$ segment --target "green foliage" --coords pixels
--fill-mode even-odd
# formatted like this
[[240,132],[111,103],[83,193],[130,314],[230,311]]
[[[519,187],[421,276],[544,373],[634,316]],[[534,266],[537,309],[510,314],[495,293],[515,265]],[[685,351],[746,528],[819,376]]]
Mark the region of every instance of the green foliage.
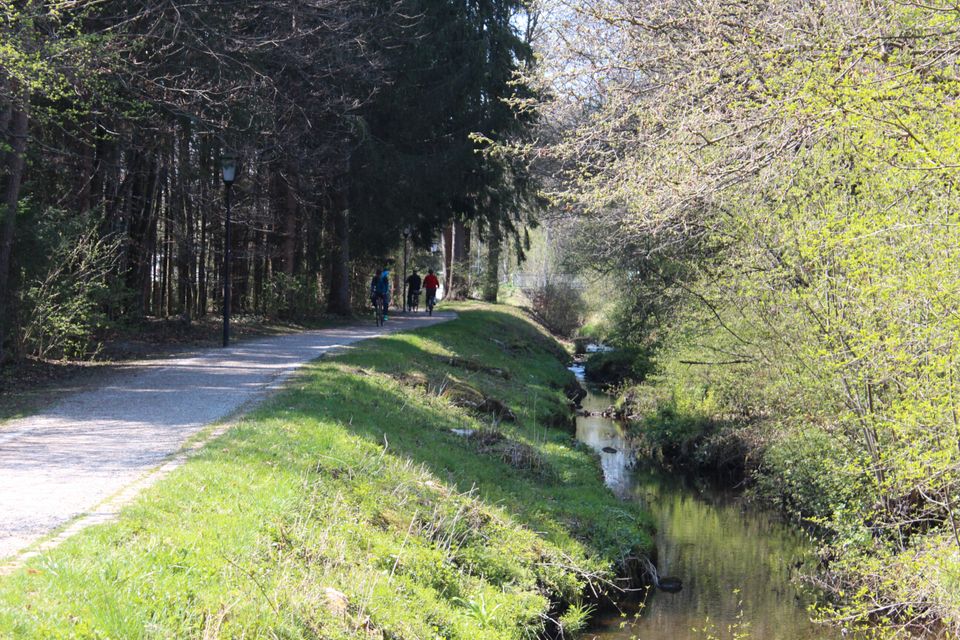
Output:
[[488,607],[484,594],[480,593],[476,601],[472,600],[467,601],[461,598],[457,597],[450,599],[455,604],[461,606],[466,610],[468,616],[474,620],[479,628],[483,629],[494,628],[497,619],[496,612],[501,605],[497,605],[491,608]]
[[596,607],[582,602],[575,602],[570,605],[564,613],[560,616],[559,621],[561,630],[564,635],[568,634],[572,637],[576,637],[578,633],[584,631],[587,627]]
[[321,294],[317,278],[306,274],[298,275],[289,275],[283,272],[278,272],[271,275],[262,292],[262,306],[261,311],[269,317],[280,318],[287,320],[302,320],[316,317],[323,309],[321,302]]
[[417,16],[416,20],[401,19],[382,27],[377,39],[390,82],[382,83],[361,109],[358,146],[352,166],[351,210],[358,214],[352,226],[360,252],[374,254],[394,245],[404,224],[412,226],[414,243],[429,247],[436,230],[454,218],[478,222],[482,233],[492,227],[516,237],[536,205],[536,185],[525,165],[489,151],[500,144],[507,145],[528,134],[535,113],[516,104],[529,99],[533,90],[517,71],[533,62],[532,51],[516,24],[528,7],[524,0],[480,0],[468,5],[439,0],[401,0],[398,5],[401,16]]
[[84,358],[96,349],[96,333],[109,325],[109,320],[105,312],[120,295],[112,285],[112,276],[119,258],[119,238],[101,237],[95,221],[83,217],[71,218],[63,211],[47,211],[42,215],[35,242],[40,251],[32,264],[25,265],[24,274],[26,278],[18,305],[21,318],[20,351],[46,358]]
[[642,383],[653,367],[649,352],[643,349],[633,348],[625,348],[611,351],[593,353],[585,360],[585,377],[591,382],[606,385],[617,385],[627,382]]
[[844,448],[844,441],[826,431],[813,426],[801,429],[787,430],[762,452],[762,462],[755,476],[755,490],[770,503],[778,504],[787,513],[796,518],[827,523],[837,512],[858,510],[858,502],[866,493],[853,469],[864,462],[851,459],[856,454]]
[[30,0],[24,3],[0,3],[0,33],[4,34],[0,42],[0,68],[4,69],[4,80],[12,83],[27,95],[38,94],[54,101],[74,95],[66,69],[57,60],[65,54],[69,54],[76,71],[95,73],[94,69],[86,67],[98,38],[83,36],[82,21],[89,14],[89,9],[82,5],[66,11],[58,2],[49,3]]
[[604,342],[609,331],[608,324],[601,319],[594,319],[583,324],[578,331],[576,335],[588,338],[600,343]]
[[617,409],[632,419],[634,432],[638,435],[647,454],[665,464],[716,470],[712,458],[714,453],[707,444],[709,438],[723,426],[716,418],[716,399],[708,389],[697,389],[678,385],[667,391],[662,385],[648,384],[624,387],[616,403]]
[[[240,4],[130,5],[114,1],[26,2],[0,4],[0,151],[12,151],[14,139],[26,144],[27,171],[13,170],[15,154],[3,154],[2,175],[13,178],[20,199],[31,200],[40,212],[59,208],[79,217],[98,210],[102,237],[118,237],[122,249],[106,304],[91,310],[67,291],[25,290],[27,278],[18,277],[35,256],[21,249],[36,237],[37,218],[16,225],[13,258],[0,266],[4,309],[18,296],[43,310],[56,334],[84,332],[90,313],[104,313],[117,320],[172,316],[201,317],[213,309],[225,275],[219,162],[228,153],[242,157],[233,204],[233,310],[299,320],[317,314],[320,299],[329,298],[339,313],[365,301],[361,271],[368,260],[378,260],[398,249],[402,228],[412,227],[411,246],[425,250],[454,218],[469,223],[481,236],[496,228],[516,241],[537,205],[536,184],[526,166],[489,152],[489,147],[525,136],[535,115],[528,102],[533,92],[516,72],[533,63],[532,50],[519,24],[529,5],[523,0],[482,0],[465,4],[438,0],[323,0],[309,3],[257,1]],[[48,350],[46,336],[40,349],[45,353],[83,352],[82,338]],[[0,342],[5,347],[19,327],[4,322]],[[26,136],[12,130],[26,121]]]
[[[588,225],[585,255],[618,272],[623,288],[620,316],[624,343],[656,346],[657,383],[665,389],[705,389],[712,396],[706,422],[678,406],[685,397],[673,394],[646,426],[663,451],[713,448],[727,433],[745,443],[740,455],[754,463],[759,490],[794,514],[818,519],[832,563],[822,582],[832,586],[840,620],[863,622],[882,614],[890,624],[947,625],[946,635],[958,635],[960,624],[949,579],[960,541],[955,532],[960,485],[957,410],[960,333],[956,167],[960,161],[960,90],[955,57],[933,53],[953,40],[957,12],[938,5],[782,2],[774,4],[707,2],[692,10],[681,2],[651,4],[611,0],[595,11],[576,12],[576,45],[566,66],[584,65],[604,89],[588,110],[576,89],[557,87],[567,98],[556,110],[574,128],[550,149],[567,173],[555,196]],[[708,434],[709,420],[724,426]]]

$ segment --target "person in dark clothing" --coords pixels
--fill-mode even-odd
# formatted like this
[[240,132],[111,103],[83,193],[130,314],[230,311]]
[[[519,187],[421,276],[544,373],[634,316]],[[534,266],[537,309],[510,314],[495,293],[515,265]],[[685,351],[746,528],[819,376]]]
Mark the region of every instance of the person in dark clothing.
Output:
[[370,283],[370,297],[371,305],[375,306],[376,299],[378,292],[378,287],[382,272],[382,269],[377,269]]
[[411,309],[417,308],[418,304],[422,281],[415,269],[407,279],[407,306]]

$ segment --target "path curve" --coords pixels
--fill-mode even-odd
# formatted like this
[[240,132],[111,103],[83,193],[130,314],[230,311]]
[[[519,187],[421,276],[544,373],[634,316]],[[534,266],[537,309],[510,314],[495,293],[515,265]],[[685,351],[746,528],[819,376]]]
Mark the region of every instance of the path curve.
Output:
[[372,325],[347,326],[253,340],[224,349],[209,349],[178,357],[145,361],[98,387],[68,396],[37,415],[4,423],[0,428],[0,559],[18,554],[60,526],[95,511],[98,505],[170,460],[192,434],[259,399],[304,364],[332,351],[362,340],[455,319],[455,314],[437,314],[430,318],[424,315],[393,316],[382,329]]

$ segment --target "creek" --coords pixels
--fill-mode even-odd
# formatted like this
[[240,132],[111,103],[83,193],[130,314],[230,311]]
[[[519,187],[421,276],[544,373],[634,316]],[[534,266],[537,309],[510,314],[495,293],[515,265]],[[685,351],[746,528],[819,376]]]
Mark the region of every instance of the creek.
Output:
[[[584,636],[597,640],[705,640],[711,638],[749,638],[767,640],[823,640],[841,637],[838,630],[810,623],[808,611],[809,596],[801,591],[795,578],[798,571],[814,560],[812,542],[801,532],[784,524],[773,514],[745,504],[736,493],[661,472],[652,462],[638,458],[623,427],[613,420],[597,415],[611,404],[611,397],[591,389],[582,402],[584,410],[595,414],[577,418],[577,438],[598,452],[607,484],[620,499],[639,503],[653,516],[656,527],[656,564],[660,575],[682,580],[682,591],[671,593],[654,589],[636,608],[624,607],[625,616],[617,613],[600,615],[594,628]],[[583,367],[575,366],[570,368],[582,381]]]

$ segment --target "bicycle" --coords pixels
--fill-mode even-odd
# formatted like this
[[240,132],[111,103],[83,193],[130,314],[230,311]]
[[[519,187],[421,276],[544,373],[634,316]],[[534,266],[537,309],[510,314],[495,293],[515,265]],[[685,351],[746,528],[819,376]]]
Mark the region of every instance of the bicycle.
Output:
[[426,304],[428,315],[432,316],[433,309],[436,303],[436,296],[435,292],[428,290],[426,296]]
[[384,296],[380,295],[376,295],[374,301],[374,306],[375,318],[377,326],[383,326],[385,317],[385,311]]
[[411,311],[415,312],[419,311],[419,306],[420,290],[410,290],[408,297],[408,306]]

